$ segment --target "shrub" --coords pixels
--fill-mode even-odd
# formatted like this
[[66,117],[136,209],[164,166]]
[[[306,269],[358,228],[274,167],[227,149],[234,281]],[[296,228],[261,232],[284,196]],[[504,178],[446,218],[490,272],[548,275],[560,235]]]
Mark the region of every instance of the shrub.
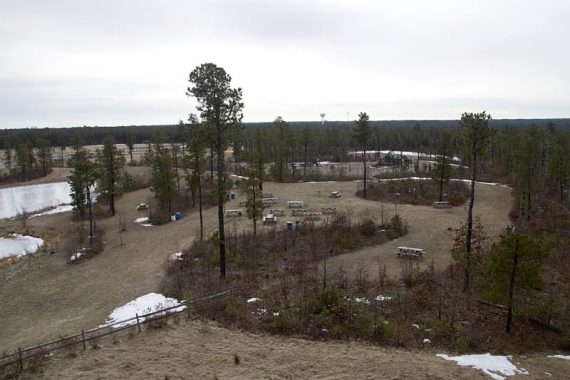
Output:
[[352,250],[356,248],[357,246],[357,245],[354,239],[350,238],[345,238],[347,239],[341,239],[339,242],[340,247],[343,249]]
[[404,223],[400,216],[396,213],[391,219],[389,223],[391,232],[394,237],[404,236],[407,232],[407,227]]
[[373,319],[372,335],[377,342],[387,342],[391,338],[392,334],[392,328],[385,319],[379,318]]
[[434,340],[443,341],[451,339],[453,334],[453,327],[450,321],[444,319],[440,319],[435,322],[432,327],[432,332]]
[[376,234],[376,230],[377,228],[373,220],[367,218],[367,219],[364,220],[359,224],[358,229],[359,233],[363,235],[364,236],[373,236]]
[[567,328],[561,335],[559,339],[559,343],[561,347],[562,348],[566,350],[570,350],[570,328]]
[[292,333],[295,329],[297,322],[293,316],[287,311],[280,311],[278,315],[273,318],[271,322],[271,330],[278,333],[284,334],[288,334]]
[[154,225],[161,225],[170,222],[170,215],[167,211],[157,210],[151,213],[149,217],[149,222]]
[[224,312],[225,315],[232,320],[238,320],[244,318],[245,314],[245,304],[238,301],[235,297],[231,296],[228,299]]

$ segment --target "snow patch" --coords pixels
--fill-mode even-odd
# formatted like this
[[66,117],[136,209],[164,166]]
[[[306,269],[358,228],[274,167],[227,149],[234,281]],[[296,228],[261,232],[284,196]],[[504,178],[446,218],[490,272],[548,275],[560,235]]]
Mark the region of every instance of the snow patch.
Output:
[[[378,179],[378,181],[383,182],[392,181],[415,180],[433,180],[432,178],[428,177],[421,177],[413,176],[411,177],[389,178]],[[506,188],[510,187],[508,185],[494,182],[486,182],[476,181],[477,184],[495,186]],[[471,184],[471,179],[450,179],[450,181],[463,182]]]
[[253,297],[255,298],[251,298],[247,300],[247,303],[251,303],[263,301],[259,298]]
[[182,258],[183,252],[176,252],[178,253],[174,253],[169,256],[170,260],[176,261],[177,260],[182,260]]
[[496,380],[504,380],[509,376],[513,376],[518,374],[529,375],[528,371],[518,368],[508,360],[513,356],[508,356],[492,355],[488,353],[486,354],[482,354],[464,355],[452,357],[444,354],[437,354],[436,356],[449,361],[454,361],[461,366],[470,366],[481,371]]
[[[167,313],[184,310],[187,307],[179,301],[173,298],[168,298],[161,294],[153,293],[149,293],[113,310],[105,322],[105,324],[99,327],[103,327],[118,322],[126,320],[131,318],[135,318],[138,313],[140,322],[146,319],[139,316],[163,309],[176,306],[178,307],[167,311]],[[136,320],[131,320],[123,323],[119,323],[111,327],[116,328],[128,325],[136,324]]]
[[392,299],[392,297],[383,295],[378,295],[375,299],[378,301],[388,301]]
[[6,258],[4,257],[14,256],[19,257],[36,252],[44,243],[43,239],[25,235],[15,234],[11,234],[9,238],[4,238],[0,237],[0,258]]
[[71,262],[72,261],[74,261],[78,259],[82,256],[83,256],[82,252],[78,252],[74,254],[70,257]]
[[147,217],[142,217],[135,219],[134,222],[139,224],[145,227],[149,227],[154,226],[149,222],[149,218]]
[[552,358],[555,358],[565,360],[570,360],[570,355],[550,355],[546,357]]
[[354,301],[358,303],[370,304],[370,301],[365,297],[361,297],[363,298],[355,298]]
[[32,218],[42,216],[55,214],[59,213],[68,212],[73,210],[73,206],[71,205],[60,205],[50,210],[40,213],[31,215],[29,218]]

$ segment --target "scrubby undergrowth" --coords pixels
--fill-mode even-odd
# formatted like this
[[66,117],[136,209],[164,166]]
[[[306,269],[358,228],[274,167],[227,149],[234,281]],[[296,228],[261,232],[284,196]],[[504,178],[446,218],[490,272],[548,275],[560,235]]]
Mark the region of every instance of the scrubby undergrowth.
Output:
[[[385,202],[396,202],[405,204],[422,205],[430,205],[435,201],[439,201],[439,182],[431,179],[420,180],[412,179],[389,179],[391,180],[368,182],[367,187],[367,199]],[[454,206],[462,205],[468,197],[469,191],[469,185],[461,181],[452,181],[442,187],[444,195],[441,199],[448,201]],[[357,196],[362,197],[364,192],[360,188],[357,192]]]

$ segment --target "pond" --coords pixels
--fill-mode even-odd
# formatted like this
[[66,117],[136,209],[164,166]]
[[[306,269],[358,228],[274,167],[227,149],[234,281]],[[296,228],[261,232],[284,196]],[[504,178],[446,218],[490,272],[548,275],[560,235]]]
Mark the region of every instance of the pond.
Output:
[[71,203],[70,190],[70,185],[66,182],[58,182],[54,183],[12,187],[0,189],[0,219],[11,218],[23,213],[24,211],[29,213],[63,204],[67,204]]

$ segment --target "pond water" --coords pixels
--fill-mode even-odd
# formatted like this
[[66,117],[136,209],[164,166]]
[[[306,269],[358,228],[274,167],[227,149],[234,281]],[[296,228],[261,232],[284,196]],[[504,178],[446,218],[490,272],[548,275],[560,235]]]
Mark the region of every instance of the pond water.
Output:
[[50,207],[54,207],[63,204],[69,204],[72,200],[70,196],[70,185],[66,182],[57,182],[55,183],[12,187],[0,189],[0,219],[11,218],[24,212],[33,212]]

